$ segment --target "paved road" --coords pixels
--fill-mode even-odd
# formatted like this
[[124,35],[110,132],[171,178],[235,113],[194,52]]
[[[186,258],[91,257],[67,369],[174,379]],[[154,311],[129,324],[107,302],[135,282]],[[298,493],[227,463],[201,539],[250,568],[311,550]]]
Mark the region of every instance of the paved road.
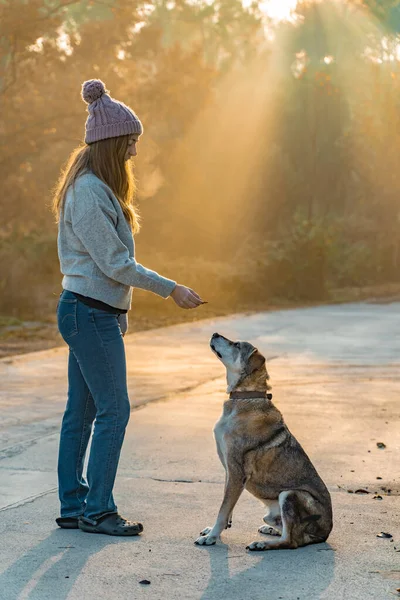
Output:
[[[400,449],[399,417],[400,303],[386,305],[354,304],[307,309],[236,315],[127,335],[126,340],[132,406],[142,409],[133,411],[122,453],[115,494],[122,514],[144,521],[145,532],[139,540],[112,538],[56,529],[53,520],[58,514],[55,471],[59,426],[65,401],[67,350],[62,348],[0,360],[0,540],[0,600],[129,599],[230,599],[291,600],[392,598],[400,579],[400,513],[397,466]],[[244,547],[256,538],[263,514],[263,506],[246,492],[238,502],[233,527],[216,547],[200,548],[192,544],[199,531],[214,520],[223,492],[223,470],[218,461],[211,432],[226,397],[224,369],[207,347],[212,332],[255,343],[267,358],[275,402],[282,411],[287,423],[311,457],[333,495],[335,527],[327,543],[293,551],[247,554]],[[382,530],[393,534],[394,542],[375,537]],[[347,493],[361,488],[367,489],[371,494]],[[147,587],[138,584],[143,578],[152,581]],[[386,449],[379,449],[376,442],[385,442]],[[372,498],[377,491],[383,500]]]

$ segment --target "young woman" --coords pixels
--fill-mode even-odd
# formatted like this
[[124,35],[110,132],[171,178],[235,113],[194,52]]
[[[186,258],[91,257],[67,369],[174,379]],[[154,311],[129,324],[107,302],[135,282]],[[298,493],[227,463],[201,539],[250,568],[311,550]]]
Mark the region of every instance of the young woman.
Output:
[[[85,144],[73,151],[55,189],[53,207],[58,225],[58,250],[63,288],[57,307],[58,328],[69,349],[68,378],[68,400],[62,422],[58,462],[59,497],[61,505],[61,516],[55,520],[61,528],[78,528],[87,532],[115,535],[137,535],[144,529],[140,523],[128,521],[119,515],[112,493],[121,449],[130,413],[123,337],[127,330],[127,312],[131,306],[132,286],[147,290],[165,298],[171,297],[183,309],[195,309],[204,301],[191,289],[144,267],[135,260],[134,234],[139,231],[139,218],[133,203],[134,180],[128,159],[137,155],[136,145],[143,130],[141,122],[132,109],[111,97],[101,80],[88,80],[82,85],[82,97],[88,104]],[[94,419],[95,424],[87,470],[87,481],[83,476],[84,459]]]

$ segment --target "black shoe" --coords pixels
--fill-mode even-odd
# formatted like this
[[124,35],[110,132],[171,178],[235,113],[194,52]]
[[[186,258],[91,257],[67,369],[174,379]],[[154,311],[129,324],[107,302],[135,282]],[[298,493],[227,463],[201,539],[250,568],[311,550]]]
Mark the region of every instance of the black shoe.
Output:
[[56,519],[56,521],[57,525],[61,528],[70,529],[78,529],[78,517],[60,517]]
[[140,534],[143,530],[143,526],[141,523],[128,521],[115,512],[111,514],[107,514],[101,517],[97,520],[96,525],[90,523],[82,517],[79,518],[78,525],[79,529],[85,532],[96,533],[101,533],[116,536],[135,536]]

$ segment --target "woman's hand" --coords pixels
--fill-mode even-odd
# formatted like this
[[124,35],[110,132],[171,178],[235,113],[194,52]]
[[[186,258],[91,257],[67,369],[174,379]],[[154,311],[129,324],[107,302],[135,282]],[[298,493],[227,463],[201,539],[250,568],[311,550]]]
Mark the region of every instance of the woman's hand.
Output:
[[118,315],[117,319],[119,323],[122,335],[124,337],[128,329],[128,313],[122,313]]
[[196,308],[202,304],[206,303],[201,298],[194,290],[183,285],[177,284],[173,290],[170,295],[178,306],[185,309],[191,309]]

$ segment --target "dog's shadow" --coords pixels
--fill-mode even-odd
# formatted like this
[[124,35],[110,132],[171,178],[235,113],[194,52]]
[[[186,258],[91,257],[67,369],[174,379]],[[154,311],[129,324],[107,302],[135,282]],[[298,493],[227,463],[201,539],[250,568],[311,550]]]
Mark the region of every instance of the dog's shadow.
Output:
[[334,576],[335,561],[334,550],[328,543],[311,545],[294,550],[279,550],[249,553],[243,548],[237,551],[224,544],[219,543],[215,546],[201,549],[208,551],[210,559],[210,579],[206,588],[201,596],[201,600],[220,600],[224,598],[231,600],[241,600],[250,596],[253,600],[268,600],[268,598],[281,598],[288,600],[299,598],[309,598],[318,599],[329,586]]
[[[91,556],[100,552],[107,545],[117,543],[132,542],[132,538],[127,539],[96,535],[87,535],[77,530],[62,530],[58,528],[38,544],[33,546],[0,574],[0,589],[7,594],[0,597],[9,600],[21,600],[27,598],[57,598],[57,600],[66,600],[70,593],[75,583]],[[139,537],[134,539],[141,541]]]

